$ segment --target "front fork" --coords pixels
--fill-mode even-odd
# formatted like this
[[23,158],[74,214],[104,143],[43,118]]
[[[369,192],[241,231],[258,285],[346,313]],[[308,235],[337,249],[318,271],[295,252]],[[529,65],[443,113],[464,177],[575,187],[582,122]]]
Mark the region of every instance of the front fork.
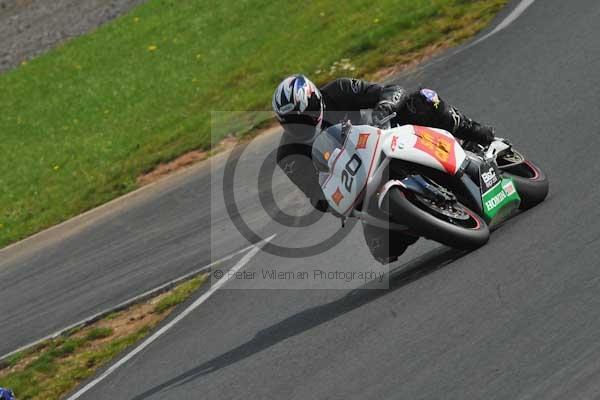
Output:
[[384,200],[388,192],[392,187],[397,186],[402,190],[414,193],[434,201],[459,201],[478,214],[483,216],[483,207],[479,185],[476,184],[469,169],[473,169],[477,171],[472,175],[478,177],[479,165],[474,164],[467,158],[456,174],[448,179],[448,190],[442,186],[433,183],[420,174],[413,174],[398,180],[390,180],[382,186],[378,194],[378,207],[384,212],[389,213],[385,206],[386,202]]
[[[384,158],[368,181],[365,192],[362,211],[354,210],[352,216],[357,217],[372,225],[404,232],[409,227],[388,221],[390,214],[387,206],[386,196],[391,188],[398,186],[401,190],[415,193],[432,200],[439,201],[454,201],[459,200],[472,210],[480,215],[483,215],[481,196],[479,187],[467,172],[471,161],[467,158],[455,176],[451,178],[453,183],[450,188],[451,192],[440,186],[433,184],[421,175],[417,174],[410,175],[401,179],[395,179],[387,180],[386,174],[388,170],[390,159]],[[479,164],[470,166],[478,171]],[[459,192],[458,200],[454,192]],[[382,181],[387,183],[381,185]]]

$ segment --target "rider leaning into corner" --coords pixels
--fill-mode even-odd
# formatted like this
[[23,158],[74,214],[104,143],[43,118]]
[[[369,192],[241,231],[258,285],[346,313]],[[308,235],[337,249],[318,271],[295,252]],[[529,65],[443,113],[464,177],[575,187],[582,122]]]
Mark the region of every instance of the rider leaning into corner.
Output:
[[[357,79],[343,78],[337,79],[318,88],[309,79],[302,75],[294,75],[286,78],[280,83],[273,95],[272,106],[277,118],[285,130],[277,153],[277,162],[289,178],[308,198],[313,206],[323,212],[327,212],[328,206],[318,182],[318,173],[311,160],[312,144],[319,133],[330,126],[345,120],[362,121],[360,110],[372,109],[372,120],[374,124],[395,112],[396,116],[392,121],[392,126],[396,124],[412,124],[444,129],[450,132],[459,139],[463,139],[486,145],[495,138],[492,127],[479,124],[442,100],[434,90],[422,89],[410,92],[397,85],[382,85]],[[365,239],[374,258],[383,264],[396,260],[410,245],[415,243],[418,238],[397,232],[363,224]]]

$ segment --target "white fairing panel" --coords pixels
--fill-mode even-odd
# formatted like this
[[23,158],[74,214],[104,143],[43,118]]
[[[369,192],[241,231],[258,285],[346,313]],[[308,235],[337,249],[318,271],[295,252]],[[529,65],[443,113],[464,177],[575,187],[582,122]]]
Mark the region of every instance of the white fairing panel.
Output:
[[323,192],[330,206],[338,213],[345,216],[360,202],[364,193],[367,183],[380,159],[384,155],[389,158],[399,159],[433,168],[454,175],[458,170],[466,158],[466,154],[456,139],[449,132],[439,129],[410,125],[407,125],[383,131],[370,126],[353,126],[341,148],[334,148],[328,156],[329,173],[321,174],[320,181]]
[[410,125],[406,125],[399,127],[384,131],[381,147],[386,156],[392,158],[399,159],[434,168],[452,175],[456,173],[466,158],[466,154],[456,139],[447,131],[440,129]]
[[377,155],[381,154],[380,145],[382,133],[379,129],[368,126],[354,126],[348,134],[342,148],[334,150],[329,159],[329,168],[330,172],[324,180],[321,186],[330,206],[341,215],[347,215],[361,199],[369,177],[376,163]]

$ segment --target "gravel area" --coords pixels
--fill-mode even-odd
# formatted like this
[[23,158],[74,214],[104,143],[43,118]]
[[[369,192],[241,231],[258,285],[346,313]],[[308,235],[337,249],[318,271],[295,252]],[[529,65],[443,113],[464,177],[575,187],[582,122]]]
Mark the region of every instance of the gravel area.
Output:
[[30,59],[42,53],[64,41],[88,32],[100,25],[120,15],[146,0],[0,0],[0,73],[19,65],[22,61]]

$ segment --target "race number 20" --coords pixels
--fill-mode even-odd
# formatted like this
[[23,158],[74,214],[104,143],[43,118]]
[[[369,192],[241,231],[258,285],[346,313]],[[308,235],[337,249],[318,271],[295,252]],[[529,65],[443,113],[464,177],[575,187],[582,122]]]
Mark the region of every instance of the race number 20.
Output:
[[362,164],[361,160],[355,153],[346,164],[345,168],[342,172],[341,176],[341,180],[344,185],[346,189],[349,193],[351,192],[353,183],[354,181],[354,177],[360,168]]

